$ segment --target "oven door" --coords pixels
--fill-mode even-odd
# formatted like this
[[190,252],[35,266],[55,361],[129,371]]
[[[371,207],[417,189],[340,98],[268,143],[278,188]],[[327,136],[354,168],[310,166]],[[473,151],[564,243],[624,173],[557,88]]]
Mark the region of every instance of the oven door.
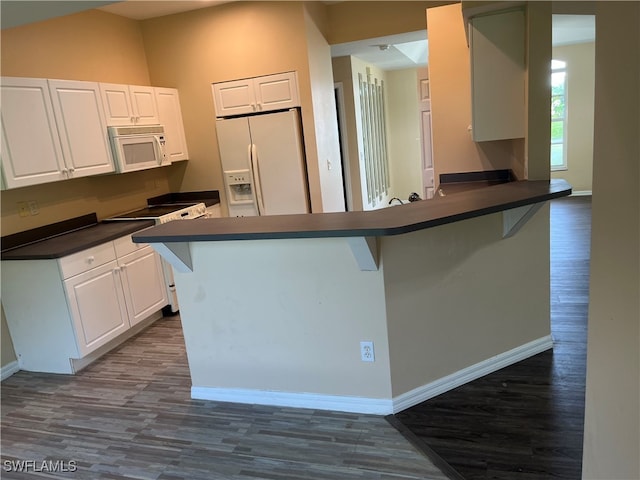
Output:
[[112,147],[118,172],[128,172],[158,167],[171,164],[165,153],[164,144],[165,144],[164,135],[132,135],[130,136],[116,136],[112,137]]

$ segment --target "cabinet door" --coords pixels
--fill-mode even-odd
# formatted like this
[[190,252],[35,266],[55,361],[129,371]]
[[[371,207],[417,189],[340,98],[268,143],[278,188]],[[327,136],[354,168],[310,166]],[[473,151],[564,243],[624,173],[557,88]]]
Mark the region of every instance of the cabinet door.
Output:
[[64,284],[75,329],[78,348],[82,356],[84,356],[127,330],[129,325],[122,286],[116,261],[113,261],[65,280]]
[[253,79],[244,79],[239,80],[212,84],[216,115],[218,117],[253,113],[257,111],[254,89]]
[[13,188],[61,180],[65,179],[63,156],[46,79],[3,77],[1,87],[2,107],[0,111],[1,117],[2,149],[1,156],[5,188]]
[[115,171],[111,155],[99,87],[98,83],[56,80],[49,80],[49,87],[52,99],[54,112],[62,146],[65,163],[69,171],[70,178],[107,173]]
[[134,123],[137,125],[155,125],[159,124],[159,118],[156,103],[154,87],[146,86],[138,86],[130,85],[129,87],[130,97],[134,115]]
[[132,125],[134,122],[134,116],[133,107],[131,103],[128,85],[116,84],[100,83],[99,86],[107,125],[112,126]]
[[520,138],[525,137],[525,19],[523,10],[514,10],[475,17],[471,19],[470,38],[472,98],[472,136],[474,141],[483,141]]
[[277,74],[254,78],[254,85],[256,102],[258,111],[269,111],[292,108],[299,106],[297,81],[295,72],[287,72],[285,73]]
[[124,296],[127,308],[129,323],[133,326],[168,304],[167,295],[159,256],[149,245],[135,252],[118,259],[124,291]]
[[171,162],[179,161],[188,159],[188,154],[180,105],[178,90],[170,88],[155,88],[155,92],[159,121],[164,126],[166,143],[165,150]]

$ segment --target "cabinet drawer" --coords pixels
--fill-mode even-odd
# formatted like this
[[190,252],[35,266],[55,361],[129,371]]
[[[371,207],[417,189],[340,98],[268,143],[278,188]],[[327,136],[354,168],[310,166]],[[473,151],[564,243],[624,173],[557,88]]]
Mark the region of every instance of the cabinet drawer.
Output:
[[116,253],[112,242],[108,242],[59,259],[59,263],[63,278],[66,279],[99,266],[116,259]]
[[131,240],[131,236],[130,235],[122,237],[113,241],[117,258],[120,258],[126,255],[134,252],[138,250],[147,246],[147,244],[135,243]]

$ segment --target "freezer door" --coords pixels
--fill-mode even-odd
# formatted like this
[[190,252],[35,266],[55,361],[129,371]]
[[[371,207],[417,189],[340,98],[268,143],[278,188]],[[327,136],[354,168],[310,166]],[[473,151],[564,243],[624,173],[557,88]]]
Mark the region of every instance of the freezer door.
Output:
[[249,123],[247,117],[240,117],[238,118],[218,120],[216,123],[216,128],[221,162],[223,171],[227,171],[246,170],[250,169],[250,160],[248,156],[249,148],[251,144],[251,138],[249,128]]
[[251,138],[253,144],[254,166],[254,178],[257,184],[255,191],[260,192],[262,199],[261,205],[265,210],[260,214],[265,215],[308,213],[309,207],[307,179],[298,112],[292,110],[283,112],[253,116],[248,118]]

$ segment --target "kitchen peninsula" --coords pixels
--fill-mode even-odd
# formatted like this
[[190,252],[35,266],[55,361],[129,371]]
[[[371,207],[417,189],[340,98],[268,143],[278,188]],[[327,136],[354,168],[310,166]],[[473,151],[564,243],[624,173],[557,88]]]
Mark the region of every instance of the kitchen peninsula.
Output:
[[[133,235],[135,242],[150,243],[175,266],[186,346],[192,380],[192,398],[296,406],[382,414],[395,412],[551,347],[548,279],[538,266],[548,261],[548,215],[534,215],[550,199],[569,195],[572,187],[562,180],[513,182],[376,211],[244,218],[200,219],[159,225]],[[373,351],[361,352],[361,342],[372,342]]]

